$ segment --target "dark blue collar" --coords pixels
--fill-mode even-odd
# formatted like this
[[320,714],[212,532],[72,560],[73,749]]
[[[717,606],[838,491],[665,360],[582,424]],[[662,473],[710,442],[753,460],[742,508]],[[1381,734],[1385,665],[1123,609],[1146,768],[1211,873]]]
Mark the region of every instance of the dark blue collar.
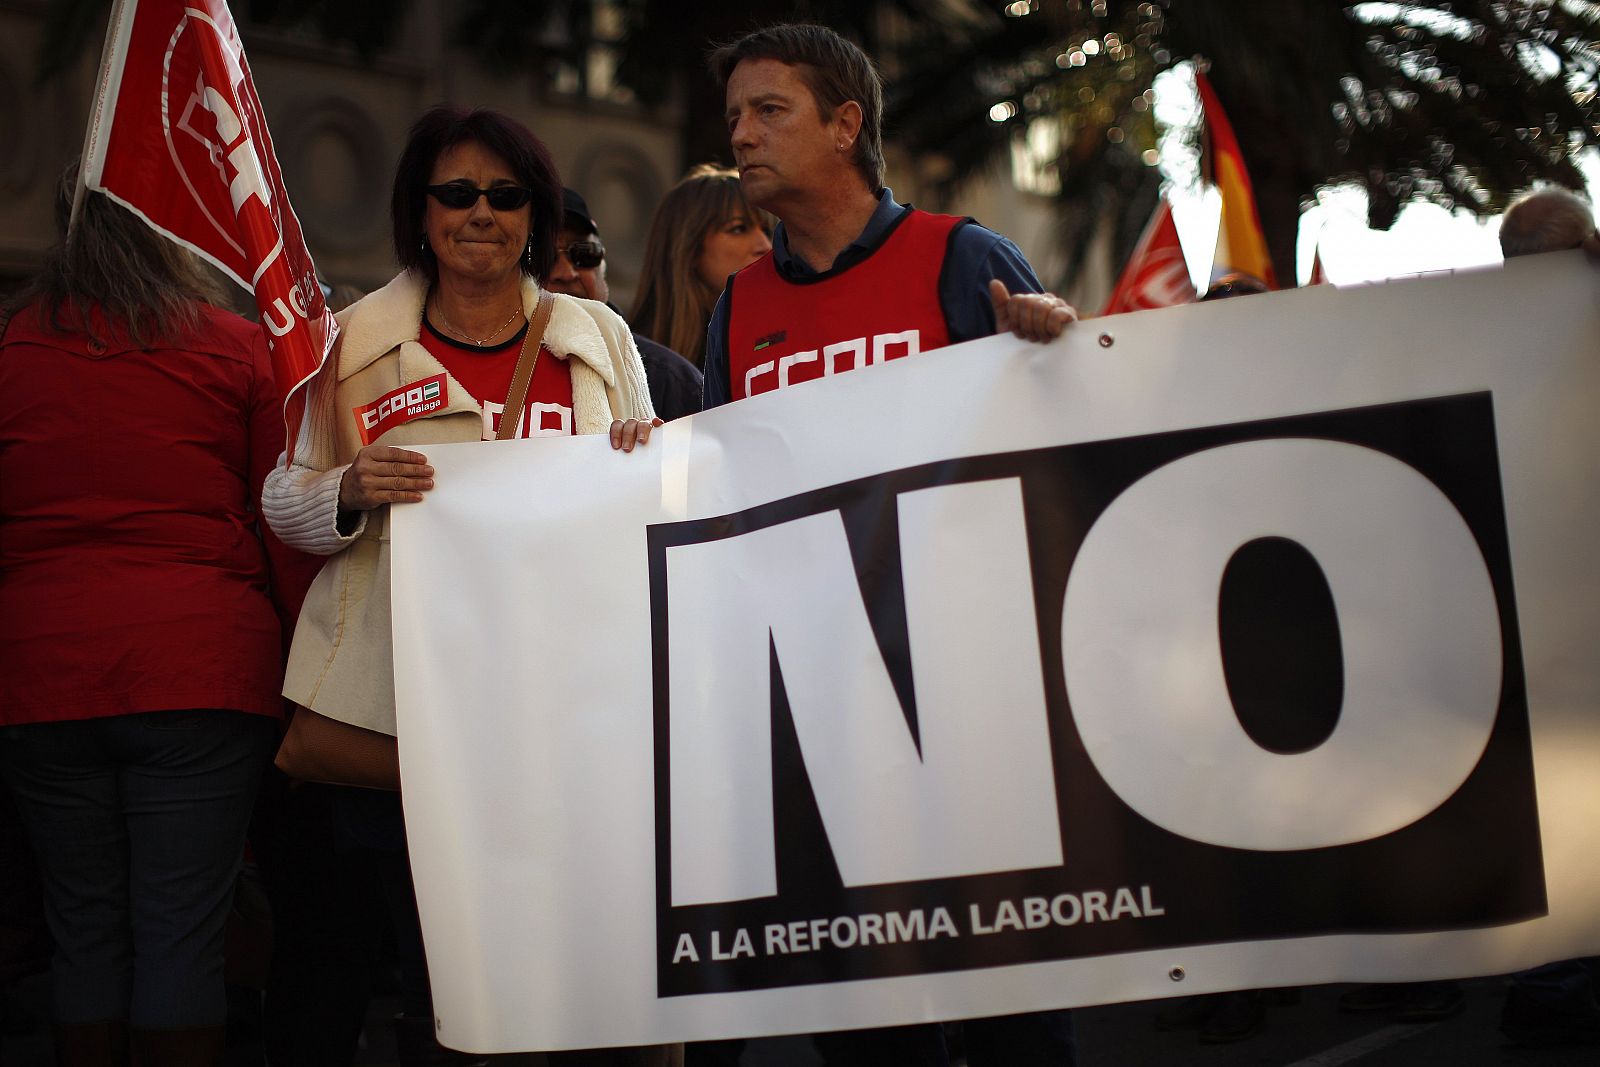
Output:
[[839,253],[834,262],[826,271],[818,272],[788,250],[785,226],[780,222],[774,231],[773,244],[774,263],[781,276],[793,280],[838,272],[865,259],[882,244],[908,207],[898,204],[893,198],[891,189],[885,186],[878,195],[878,205],[859,235]]

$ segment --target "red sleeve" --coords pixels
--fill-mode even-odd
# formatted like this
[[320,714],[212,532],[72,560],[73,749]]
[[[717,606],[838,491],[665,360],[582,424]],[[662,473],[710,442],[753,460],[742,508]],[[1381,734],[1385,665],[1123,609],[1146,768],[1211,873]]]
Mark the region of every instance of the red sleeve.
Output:
[[[252,346],[253,384],[249,422],[250,484],[257,516],[261,515],[261,491],[266,476],[273,469],[285,447],[285,427],[281,394],[275,382],[264,333],[257,329]],[[262,520],[257,522],[267,553],[273,598],[283,629],[285,657],[305,594],[325,560],[293,549],[283,544]]]

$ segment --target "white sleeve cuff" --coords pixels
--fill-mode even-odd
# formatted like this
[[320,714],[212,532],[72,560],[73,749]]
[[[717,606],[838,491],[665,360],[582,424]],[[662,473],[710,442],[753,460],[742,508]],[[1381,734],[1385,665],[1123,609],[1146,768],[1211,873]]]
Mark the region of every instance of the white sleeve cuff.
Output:
[[285,467],[281,453],[279,461],[265,481],[262,493],[262,512],[270,528],[286,544],[296,549],[318,555],[331,555],[347,547],[357,539],[365,529],[368,512],[359,512],[355,528],[348,534],[342,534],[338,528],[340,482],[348,464],[324,472],[302,466]]

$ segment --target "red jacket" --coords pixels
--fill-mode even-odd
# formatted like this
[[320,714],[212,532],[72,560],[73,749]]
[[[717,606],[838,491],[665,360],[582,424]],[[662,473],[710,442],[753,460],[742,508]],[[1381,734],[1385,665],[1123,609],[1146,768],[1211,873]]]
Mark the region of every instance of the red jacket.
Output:
[[106,344],[45,329],[33,307],[13,318],[0,345],[0,725],[90,718],[163,709],[222,708],[273,716],[281,714],[282,636],[319,562],[264,539],[257,515],[261,483],[283,447],[281,404],[261,330],[233,313],[206,308],[201,329],[181,347],[138,348],[116,329],[102,330]]

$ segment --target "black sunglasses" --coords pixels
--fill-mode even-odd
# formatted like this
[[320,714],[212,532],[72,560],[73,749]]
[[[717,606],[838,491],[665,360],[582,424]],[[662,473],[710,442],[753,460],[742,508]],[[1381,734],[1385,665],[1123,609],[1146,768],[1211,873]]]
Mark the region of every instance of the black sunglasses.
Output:
[[489,206],[496,211],[511,211],[519,209],[529,203],[533,195],[532,190],[524,186],[505,185],[484,189],[461,183],[426,186],[426,192],[446,208],[461,209],[472,207],[480,196],[487,198]]
[[594,269],[603,262],[605,253],[603,246],[597,241],[581,241],[557,250],[558,255],[565,254],[574,268],[580,270]]

